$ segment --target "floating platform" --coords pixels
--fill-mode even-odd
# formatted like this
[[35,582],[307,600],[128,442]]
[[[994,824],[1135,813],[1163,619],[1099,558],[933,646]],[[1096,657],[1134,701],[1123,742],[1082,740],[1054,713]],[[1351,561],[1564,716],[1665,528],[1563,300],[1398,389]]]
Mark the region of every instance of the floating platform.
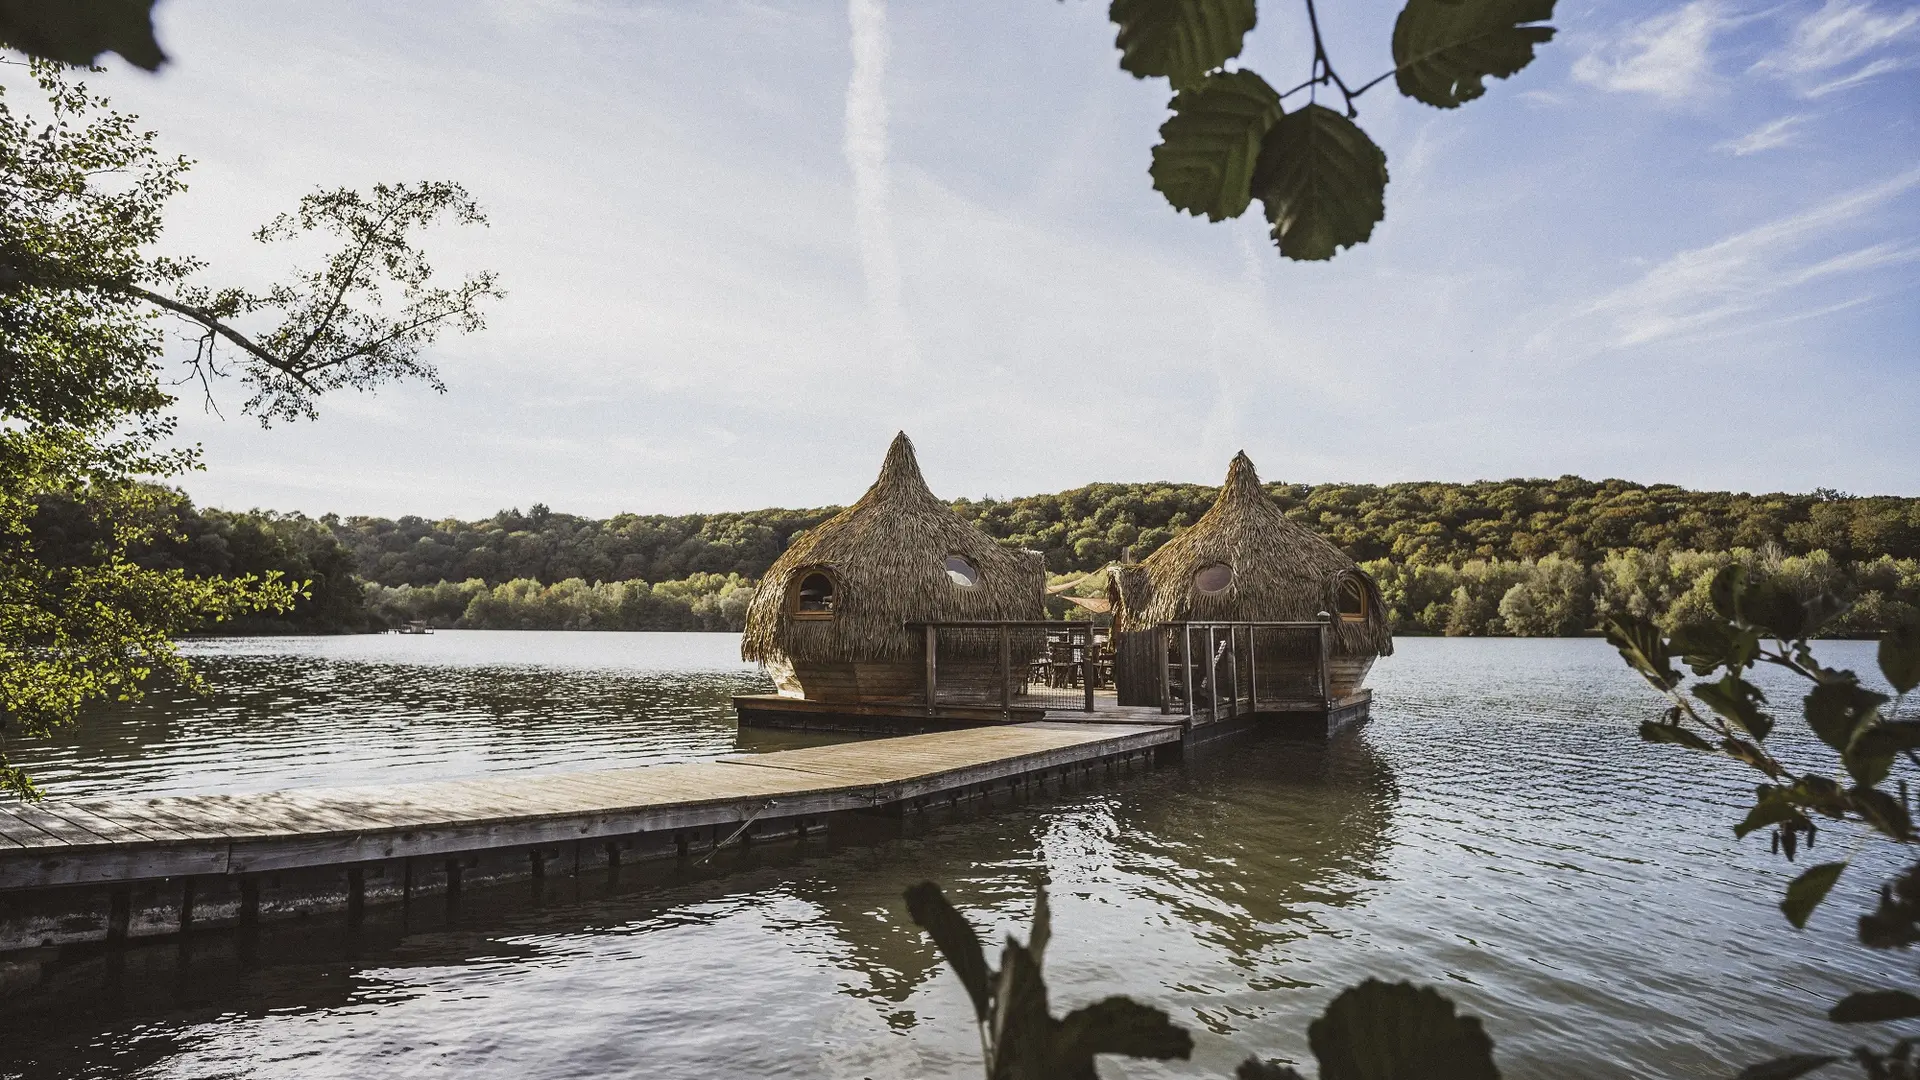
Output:
[[902,815],[1104,771],[1151,767],[1226,724],[1191,728],[1184,717],[1147,716],[1122,722],[1028,721],[669,765],[586,772],[503,776],[379,787],[310,789],[261,793],[0,804],[0,990],[36,985],[42,962],[66,947],[109,944],[339,910],[352,923],[371,905],[453,901],[463,886],[512,878],[617,872],[621,862],[689,857],[730,845],[810,835],[844,815]]
[[774,694],[738,695],[732,699],[741,726],[773,729],[880,734],[908,734],[1043,722],[1049,723],[1178,725],[1192,732],[1211,733],[1212,726],[1241,720],[1297,738],[1326,740],[1369,719],[1371,690],[1363,689],[1331,701],[1305,700],[1242,700],[1236,709],[1205,710],[1196,715],[1149,706],[1119,706],[1113,692],[1102,690],[1090,696],[1092,708],[1061,708],[1046,702],[1011,697],[1006,705],[967,705],[940,703],[930,708],[922,701],[872,702],[825,702]]

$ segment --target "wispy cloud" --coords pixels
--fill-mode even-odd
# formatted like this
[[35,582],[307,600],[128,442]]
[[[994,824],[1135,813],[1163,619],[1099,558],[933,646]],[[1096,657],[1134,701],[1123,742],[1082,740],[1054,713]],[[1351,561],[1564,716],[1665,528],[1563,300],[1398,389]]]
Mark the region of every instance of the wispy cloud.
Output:
[[1789,145],[1797,140],[1799,127],[1809,118],[1804,114],[1795,114],[1778,118],[1742,136],[1716,144],[1715,149],[1738,156],[1745,156]]
[[[1766,320],[1804,315],[1793,303],[1795,293],[1814,283],[1881,267],[1920,260],[1920,246],[1882,241],[1831,253],[1833,235],[1861,221],[1883,205],[1920,186],[1920,169],[1912,169],[1884,182],[1845,194],[1799,214],[1757,226],[1707,246],[1680,252],[1651,268],[1639,279],[1600,298],[1579,315],[1601,321],[1601,337],[1611,346],[1629,346],[1746,326],[1763,312]],[[1842,307],[1858,301],[1857,297],[1842,301]]]
[[887,106],[885,79],[889,50],[885,0],[848,0],[853,64],[846,94],[843,151],[852,174],[856,232],[874,328],[874,345],[884,360],[907,360],[914,352],[903,303],[901,273],[892,229]]
[[1901,56],[1880,56],[1835,77],[1836,73],[1875,52],[1883,51],[1915,36],[1920,29],[1920,6],[1890,11],[1878,11],[1869,0],[1827,0],[1819,10],[1801,19],[1794,27],[1786,44],[1756,63],[1755,70],[1771,72],[1800,87],[1806,97],[1820,97],[1908,66],[1912,58]]
[[1620,38],[1592,50],[1575,62],[1572,70],[1575,79],[1610,91],[1645,93],[1669,101],[1682,99],[1707,87],[1712,77],[1711,46],[1716,33],[1731,22],[1720,0],[1694,0],[1686,6],[1629,27]]

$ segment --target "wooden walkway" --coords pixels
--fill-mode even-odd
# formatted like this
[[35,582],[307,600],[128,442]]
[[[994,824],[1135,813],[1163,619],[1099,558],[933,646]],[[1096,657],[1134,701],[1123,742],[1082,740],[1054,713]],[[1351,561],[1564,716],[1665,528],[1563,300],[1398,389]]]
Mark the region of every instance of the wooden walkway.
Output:
[[[242,921],[267,911],[255,879],[302,874],[349,909],[430,887],[458,888],[462,857],[491,852],[510,874],[541,876],[543,866],[571,858],[571,866],[618,864],[623,848],[636,858],[710,849],[736,839],[804,832],[834,813],[902,807],[1120,758],[1142,759],[1183,737],[1183,725],[1154,711],[1105,723],[1045,720],[729,757],[707,762],[582,772],[499,776],[379,787],[309,789],[249,794],[0,803],[0,949],[160,933],[207,921],[226,895],[224,914]],[[73,916],[96,911],[95,926]]]

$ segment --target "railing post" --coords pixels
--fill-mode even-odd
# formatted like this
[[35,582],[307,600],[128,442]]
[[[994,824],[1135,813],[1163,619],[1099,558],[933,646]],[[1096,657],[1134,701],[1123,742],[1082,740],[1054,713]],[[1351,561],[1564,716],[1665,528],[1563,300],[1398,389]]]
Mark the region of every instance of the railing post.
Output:
[[1318,630],[1318,665],[1319,691],[1324,704],[1330,709],[1332,702],[1332,697],[1329,678],[1330,617],[1322,620]]
[[1185,701],[1185,713],[1191,719],[1194,714],[1194,702],[1191,625],[1182,622],[1181,658],[1182,664],[1182,688]]
[[1229,712],[1231,717],[1237,719],[1239,714],[1238,657],[1237,627],[1230,625],[1228,629],[1228,667],[1231,684],[1230,708]]
[[1206,625],[1206,652],[1209,668],[1206,677],[1209,695],[1208,715],[1210,722],[1218,720],[1218,661],[1216,635],[1216,627],[1210,623]]
[[1012,686],[1010,634],[1009,627],[1003,623],[999,627],[999,647],[1002,682],[1001,695],[1001,705],[1004,717],[1010,718],[1012,698]]
[[1260,627],[1255,625],[1249,627],[1249,712],[1257,715],[1257,638]]
[[1152,629],[1152,640],[1158,673],[1159,698],[1162,715],[1168,715],[1171,711],[1170,691],[1171,643],[1166,626],[1163,624]]
[[1082,655],[1083,669],[1082,673],[1084,696],[1084,711],[1090,713],[1094,712],[1094,687],[1097,669],[1095,656],[1093,627],[1090,620],[1085,633],[1085,641]]
[[934,714],[937,702],[937,626],[930,623],[924,625],[924,663],[925,695],[928,716]]

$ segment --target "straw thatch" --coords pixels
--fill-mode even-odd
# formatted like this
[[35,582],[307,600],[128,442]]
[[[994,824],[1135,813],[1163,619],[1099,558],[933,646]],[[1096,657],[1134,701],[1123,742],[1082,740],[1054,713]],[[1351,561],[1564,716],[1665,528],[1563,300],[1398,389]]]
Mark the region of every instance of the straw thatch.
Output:
[[[1316,619],[1323,612],[1335,612],[1338,591],[1345,580],[1355,580],[1368,596],[1366,619],[1332,619],[1334,653],[1348,655],[1389,655],[1393,642],[1378,585],[1327,539],[1287,519],[1262,489],[1253,465],[1243,452],[1235,456],[1216,503],[1191,527],[1165,544],[1140,564],[1110,567],[1109,586],[1118,631],[1144,630],[1163,623],[1190,621],[1287,621]],[[1229,566],[1232,575],[1224,591],[1207,595],[1194,586],[1195,572],[1215,562]]]
[[[1030,620],[1044,619],[1045,569],[1040,553],[1006,548],[937,499],[924,484],[910,440],[901,432],[893,441],[876,482],[856,503],[829,520],[798,535],[764,576],[750,604],[742,644],[742,657],[754,661],[797,660],[807,662],[902,660],[918,654],[923,639],[903,628],[908,621]],[[791,592],[806,574],[824,569],[836,583],[835,613],[832,619],[795,619],[790,612]],[[957,553],[977,566],[979,582],[969,588],[955,584],[945,570],[945,559]]]

